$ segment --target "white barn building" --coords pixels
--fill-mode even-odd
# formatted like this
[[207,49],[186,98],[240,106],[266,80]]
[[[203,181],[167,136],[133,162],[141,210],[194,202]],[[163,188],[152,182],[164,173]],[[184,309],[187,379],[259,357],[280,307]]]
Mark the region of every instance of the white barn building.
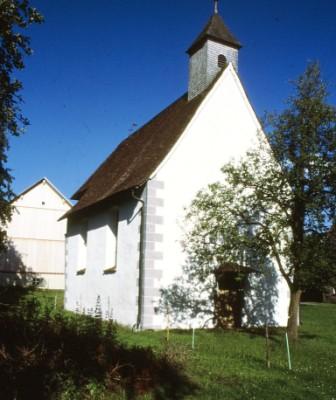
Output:
[[10,246],[7,252],[1,255],[0,276],[0,281],[2,285],[24,284],[30,281],[41,280],[41,287],[52,289],[64,289],[65,240],[66,228],[66,221],[59,221],[60,217],[71,209],[71,203],[66,198],[47,178],[43,178],[17,196],[13,202],[14,210],[11,221],[7,226],[7,230]]
[[[65,306],[68,310],[87,312],[94,310],[98,301],[104,316],[112,315],[119,323],[140,328],[160,329],[166,326],[165,317],[157,311],[161,288],[167,287],[180,273],[186,257],[182,249],[182,224],[185,213],[184,208],[189,205],[200,189],[221,178],[220,167],[234,158],[239,159],[257,141],[257,134],[261,127],[245,92],[238,75],[238,53],[241,46],[225,25],[216,10],[205,28],[188,50],[190,75],[188,92],[173,103],[133,134],[124,140],[72,197],[78,203],[65,215],[68,219],[66,267]],[[273,317],[274,324],[287,325],[288,290],[284,281],[277,275]]]

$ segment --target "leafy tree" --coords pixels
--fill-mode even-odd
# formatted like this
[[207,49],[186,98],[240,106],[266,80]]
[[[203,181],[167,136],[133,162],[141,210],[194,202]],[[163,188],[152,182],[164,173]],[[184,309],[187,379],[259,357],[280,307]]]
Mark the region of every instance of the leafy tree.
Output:
[[[216,295],[216,281],[214,271],[224,262],[243,264],[253,268],[260,267],[265,275],[269,272],[270,261],[276,266],[287,283],[291,294],[288,315],[288,334],[296,340],[298,334],[298,309],[302,291],[311,286],[324,287],[336,274],[335,233],[329,229],[335,222],[336,192],[336,112],[334,107],[327,104],[327,89],[321,78],[318,63],[309,64],[303,75],[294,83],[295,93],[288,101],[288,107],[280,114],[268,116],[268,143],[263,134],[259,134],[259,143],[241,161],[229,163],[222,168],[223,180],[213,184],[198,194],[188,211],[187,220],[190,227],[185,237],[185,248],[189,260],[183,271],[194,298],[192,307],[205,315]],[[183,292],[178,282],[163,293],[165,299],[170,301],[176,293],[179,300],[187,298],[188,290]],[[200,310],[206,293],[208,301],[207,306]],[[271,313],[265,309],[265,321],[269,319]],[[171,308],[179,304],[171,301]],[[182,308],[175,307],[176,312]]]
[[[11,186],[13,178],[10,171],[7,167],[7,154],[9,147],[9,136],[19,136],[28,124],[28,120],[22,115],[20,107],[22,100],[20,93],[23,83],[13,76],[15,71],[24,69],[24,56],[32,54],[29,38],[22,33],[30,24],[42,22],[42,16],[36,9],[30,6],[28,0],[1,0],[0,3],[0,222],[3,227],[11,217],[11,208],[10,201],[13,197]],[[0,229],[0,246],[4,246],[6,237],[5,231]]]

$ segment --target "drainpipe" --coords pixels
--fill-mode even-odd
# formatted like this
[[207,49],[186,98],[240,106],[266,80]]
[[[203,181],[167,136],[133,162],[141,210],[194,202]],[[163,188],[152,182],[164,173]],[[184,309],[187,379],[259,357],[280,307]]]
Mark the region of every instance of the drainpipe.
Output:
[[143,192],[143,196],[144,200],[136,196],[134,190],[132,190],[132,197],[138,201],[142,204],[141,209],[140,235],[139,252],[139,281],[138,304],[138,310],[136,326],[136,330],[140,330],[142,329],[144,309],[144,285],[145,249],[146,222],[146,204],[145,200],[147,200],[147,185],[146,185]]

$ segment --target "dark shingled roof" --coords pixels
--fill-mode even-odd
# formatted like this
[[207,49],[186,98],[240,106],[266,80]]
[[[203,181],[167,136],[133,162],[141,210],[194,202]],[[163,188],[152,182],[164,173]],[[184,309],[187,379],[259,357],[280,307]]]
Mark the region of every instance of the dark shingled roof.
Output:
[[217,78],[210,87],[201,94],[190,101],[186,93],[133,134],[123,141],[80,188],[72,197],[77,203],[63,218],[74,214],[129,190],[140,186],[144,184],[159,165],[172,148],[179,138],[192,118],[199,106],[213,85]]
[[219,14],[214,14],[210,19],[205,28],[186,52],[190,55],[196,51],[201,47],[207,39],[211,39],[217,42],[234,47],[234,48],[239,49],[243,46],[240,43],[233,35],[226,26],[223,20]]

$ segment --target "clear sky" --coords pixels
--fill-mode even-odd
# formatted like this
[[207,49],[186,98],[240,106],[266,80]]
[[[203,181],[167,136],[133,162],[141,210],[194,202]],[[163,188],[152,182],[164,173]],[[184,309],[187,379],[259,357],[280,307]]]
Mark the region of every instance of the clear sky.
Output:
[[[185,51],[203,28],[213,12],[213,0],[29,0],[45,17],[45,23],[29,29],[34,55],[26,59],[26,69],[18,75],[23,81],[24,113],[32,122],[24,136],[12,139],[8,165],[15,177],[14,190],[18,193],[46,175],[66,196],[70,196],[110,153],[123,138],[130,134],[135,124],[142,125],[186,91],[188,76],[188,58]],[[231,1],[220,0],[220,13],[227,25],[244,46],[240,51],[239,74],[257,114],[262,116],[265,111],[280,110],[290,91],[290,81],[302,73],[309,61],[319,59],[324,77],[330,82],[330,102],[336,105],[336,0],[279,1],[259,0],[252,1],[240,0]]]

